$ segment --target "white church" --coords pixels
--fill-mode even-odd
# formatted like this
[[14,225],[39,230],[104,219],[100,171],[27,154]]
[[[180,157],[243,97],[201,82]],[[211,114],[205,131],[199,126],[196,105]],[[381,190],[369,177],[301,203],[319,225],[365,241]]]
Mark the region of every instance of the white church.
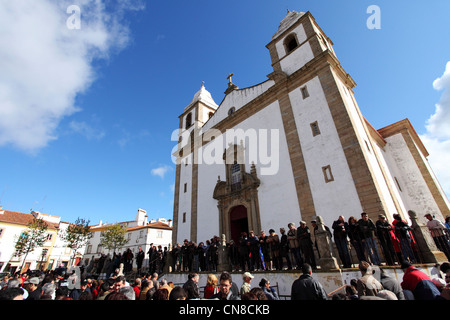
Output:
[[269,51],[273,68],[266,81],[247,88],[239,88],[233,83],[231,73],[224,99],[218,106],[203,85],[179,117],[179,143],[173,155],[177,160],[174,202],[172,244],[181,243],[186,239],[199,243],[218,235],[237,241],[241,232],[252,230],[258,235],[263,230],[287,228],[288,223],[293,222],[298,226],[301,219],[308,224],[317,216],[321,216],[328,227],[342,214],[346,220],[352,215],[358,219],[363,211],[374,221],[383,213],[391,223],[393,214],[398,213],[409,222],[407,210],[414,210],[425,224],[425,213],[431,213],[442,222],[449,213],[449,202],[427,160],[428,152],[407,118],[379,130],[374,129],[361,113],[353,93],[356,84],[340,63],[333,49],[333,44],[310,13],[290,11],[281,22],[279,28],[266,46]]

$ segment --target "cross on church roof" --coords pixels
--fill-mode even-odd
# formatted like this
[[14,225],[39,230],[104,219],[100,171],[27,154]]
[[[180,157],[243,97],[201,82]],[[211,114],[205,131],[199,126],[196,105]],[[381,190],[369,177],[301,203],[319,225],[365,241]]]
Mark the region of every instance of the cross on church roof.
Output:
[[230,73],[227,78],[229,81],[229,83],[232,83],[232,76],[234,76],[234,73]]

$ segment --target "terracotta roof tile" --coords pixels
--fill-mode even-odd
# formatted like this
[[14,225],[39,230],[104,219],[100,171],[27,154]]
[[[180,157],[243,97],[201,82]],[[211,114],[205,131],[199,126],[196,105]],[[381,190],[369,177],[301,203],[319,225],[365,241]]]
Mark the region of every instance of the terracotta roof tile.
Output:
[[[24,225],[28,225],[34,218],[35,217],[31,214],[12,211],[4,210],[4,214],[0,214],[0,222],[15,224]],[[58,229],[60,225],[50,222],[46,221],[48,225],[48,228],[53,229]]]

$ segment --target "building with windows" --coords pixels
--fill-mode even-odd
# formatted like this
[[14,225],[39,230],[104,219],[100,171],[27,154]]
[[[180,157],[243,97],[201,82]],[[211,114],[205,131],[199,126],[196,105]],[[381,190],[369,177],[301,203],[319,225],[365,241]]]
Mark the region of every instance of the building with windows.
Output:
[[427,160],[428,152],[407,118],[379,130],[372,127],[362,114],[354,95],[355,82],[339,62],[331,40],[320,27],[310,12],[289,11],[266,46],[270,54],[273,70],[264,81],[247,88],[239,88],[232,80],[233,73],[229,75],[224,98],[218,106],[203,84],[179,117],[179,143],[173,155],[176,159],[176,171],[173,216],[173,244],[188,239],[198,243],[219,235],[237,241],[241,232],[277,230],[293,222],[298,226],[301,220],[308,223],[317,216],[323,217],[325,224],[330,226],[339,216],[360,218],[364,211],[374,220],[382,213],[392,222],[393,213],[398,213],[409,222],[408,209],[417,212],[422,223],[426,222],[424,215],[430,212],[442,221],[449,213],[449,202]]
[[[26,213],[4,210],[0,206],[0,272],[6,271],[13,273],[22,267],[21,272],[25,272],[28,270],[53,270],[60,265],[68,266],[71,258],[74,256],[73,252],[60,238],[58,234],[70,224],[63,222],[60,217],[33,211],[30,213]],[[15,245],[18,238],[28,229],[27,225],[35,219],[44,219],[47,224],[47,229],[46,240],[41,248],[37,248],[26,256],[16,256]]]
[[[172,219],[166,220],[165,218],[153,219],[149,221],[146,211],[142,209],[138,209],[135,220],[121,222],[117,223],[127,230],[125,235],[128,242],[123,246],[117,249],[117,253],[122,253],[129,248],[135,257],[140,247],[146,253],[143,266],[148,266],[148,257],[147,253],[151,245],[169,248],[172,238]],[[83,256],[82,265],[89,265],[92,261],[97,262],[102,255],[106,255],[113,256],[113,251],[103,248],[100,244],[102,235],[108,228],[111,224],[101,222],[97,225],[92,225],[90,229],[93,235],[86,246],[86,250]],[[136,260],[133,258],[133,267],[136,267]]]

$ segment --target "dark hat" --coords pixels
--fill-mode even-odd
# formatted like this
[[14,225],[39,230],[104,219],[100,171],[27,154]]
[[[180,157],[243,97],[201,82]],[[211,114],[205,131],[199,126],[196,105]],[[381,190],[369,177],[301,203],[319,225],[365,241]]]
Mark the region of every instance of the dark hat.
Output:
[[412,266],[411,263],[410,263],[407,261],[402,261],[401,266],[402,269],[406,269]]

